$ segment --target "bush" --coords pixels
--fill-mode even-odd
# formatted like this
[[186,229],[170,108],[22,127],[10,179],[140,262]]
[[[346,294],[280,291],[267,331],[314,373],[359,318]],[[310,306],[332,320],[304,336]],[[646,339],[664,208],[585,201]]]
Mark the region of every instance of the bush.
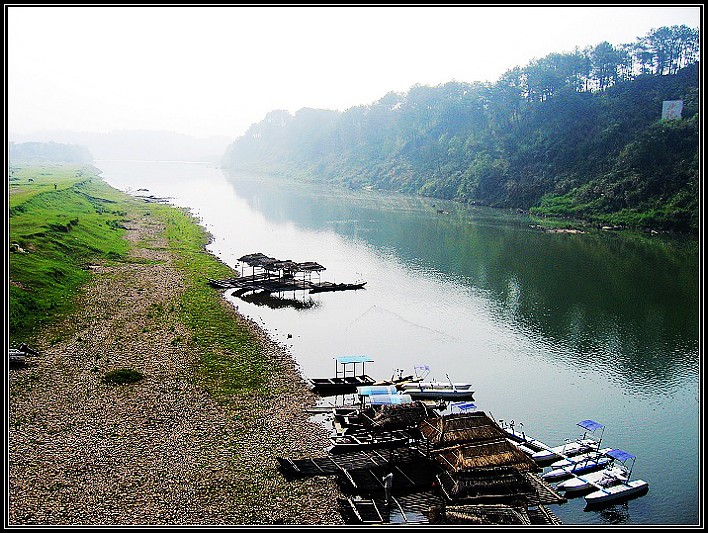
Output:
[[122,368],[109,371],[103,378],[104,383],[123,384],[136,382],[142,379],[143,375],[139,372],[129,368]]

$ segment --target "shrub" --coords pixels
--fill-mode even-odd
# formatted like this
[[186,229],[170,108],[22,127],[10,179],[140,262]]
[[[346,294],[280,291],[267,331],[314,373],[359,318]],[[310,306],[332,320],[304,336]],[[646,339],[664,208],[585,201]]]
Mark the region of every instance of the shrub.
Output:
[[104,375],[103,380],[106,383],[121,384],[137,382],[142,379],[143,375],[138,371],[128,368],[120,368],[108,372]]

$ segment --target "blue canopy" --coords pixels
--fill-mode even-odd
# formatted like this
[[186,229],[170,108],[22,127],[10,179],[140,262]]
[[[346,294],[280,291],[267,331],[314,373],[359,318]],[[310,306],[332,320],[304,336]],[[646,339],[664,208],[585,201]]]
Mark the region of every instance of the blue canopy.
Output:
[[380,394],[378,395],[373,395],[369,397],[371,405],[392,405],[405,404],[412,403],[412,396],[405,394]]
[[476,404],[472,402],[455,402],[451,405],[458,408],[461,410],[466,410],[476,408]]
[[367,386],[357,387],[357,391],[358,395],[362,396],[385,395],[390,395],[397,394],[397,390],[395,386],[391,385],[389,386]]
[[355,363],[359,363],[374,362],[369,356],[358,355],[360,356],[341,356],[336,358],[337,361],[342,364]]
[[599,423],[592,420],[586,420],[579,422],[577,425],[585,429],[590,431],[594,431],[600,428],[604,428],[604,425],[600,424]]
[[620,449],[614,449],[605,453],[609,456],[623,462],[627,460],[636,458],[637,457],[627,452]]

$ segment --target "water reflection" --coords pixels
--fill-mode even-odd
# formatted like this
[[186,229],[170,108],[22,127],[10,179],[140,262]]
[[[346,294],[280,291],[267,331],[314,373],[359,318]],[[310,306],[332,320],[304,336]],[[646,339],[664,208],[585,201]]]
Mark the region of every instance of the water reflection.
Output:
[[597,512],[605,523],[612,525],[622,525],[630,522],[630,518],[628,500],[620,504],[612,504],[600,509],[584,509],[587,511]]
[[298,310],[309,310],[319,306],[319,302],[315,301],[311,298],[303,297],[302,299],[285,297],[281,294],[275,295],[271,293],[263,291],[237,290],[230,294],[246,302],[259,306],[265,306],[272,309],[292,308]]
[[397,261],[432,278],[451,279],[489,301],[489,311],[503,327],[533,334],[548,346],[563,346],[563,350],[552,350],[555,356],[581,368],[605,367],[619,373],[621,378],[651,389],[658,383],[666,384],[698,370],[698,255],[695,242],[677,239],[652,240],[613,234],[548,234],[532,228],[528,217],[518,213],[464,206],[422,198],[321,188],[316,185],[231,174],[227,179],[238,195],[273,223],[294,224],[303,229],[318,231],[329,228],[354,242],[364,242],[383,258],[395,257]]

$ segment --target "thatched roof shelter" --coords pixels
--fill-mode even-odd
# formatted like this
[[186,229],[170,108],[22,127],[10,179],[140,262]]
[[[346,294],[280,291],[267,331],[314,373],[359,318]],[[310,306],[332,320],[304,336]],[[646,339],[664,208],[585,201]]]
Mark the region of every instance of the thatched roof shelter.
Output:
[[528,472],[523,472],[513,467],[507,467],[477,468],[453,472],[447,471],[439,474],[436,478],[441,491],[448,501],[459,504],[474,504],[489,503],[515,505],[559,504],[565,502],[565,498],[561,496],[549,485],[532,473]]
[[360,417],[361,421],[364,426],[374,430],[387,430],[417,428],[423,420],[439,417],[437,413],[422,402],[417,401],[412,403],[402,404],[382,405],[374,407],[369,407],[360,411]]
[[448,447],[463,443],[470,443],[495,439],[506,438],[507,434],[503,429],[483,412],[472,412],[448,415],[423,421],[419,428],[424,437],[437,448]]
[[428,516],[429,525],[462,525],[467,524],[472,525],[505,526],[525,525],[538,526],[551,526],[562,525],[561,521],[548,509],[542,505],[534,508],[517,507],[501,504],[469,504],[465,505],[437,505],[429,507]]
[[308,262],[298,263],[291,260],[281,260],[267,256],[261,253],[254,253],[243,256],[237,260],[244,263],[254,268],[261,268],[268,271],[307,272],[308,273],[326,270],[323,266],[315,262]]
[[304,262],[302,263],[297,263],[298,271],[307,272],[317,272],[322,271],[327,269],[325,267],[315,262]]
[[434,451],[436,458],[448,471],[459,471],[463,469],[503,466],[510,466],[523,471],[535,471],[540,470],[536,462],[505,439],[489,440],[476,443],[463,444]]
[[532,523],[526,509],[522,507],[514,508],[509,505],[477,505],[439,506],[431,507],[428,514],[429,523],[435,525],[498,525],[502,526],[525,525],[531,525]]
[[247,264],[252,267],[262,267],[263,265],[272,263],[273,261],[277,261],[276,259],[269,257],[261,253],[255,253],[251,254],[245,255],[238,259],[238,261],[243,262]]

